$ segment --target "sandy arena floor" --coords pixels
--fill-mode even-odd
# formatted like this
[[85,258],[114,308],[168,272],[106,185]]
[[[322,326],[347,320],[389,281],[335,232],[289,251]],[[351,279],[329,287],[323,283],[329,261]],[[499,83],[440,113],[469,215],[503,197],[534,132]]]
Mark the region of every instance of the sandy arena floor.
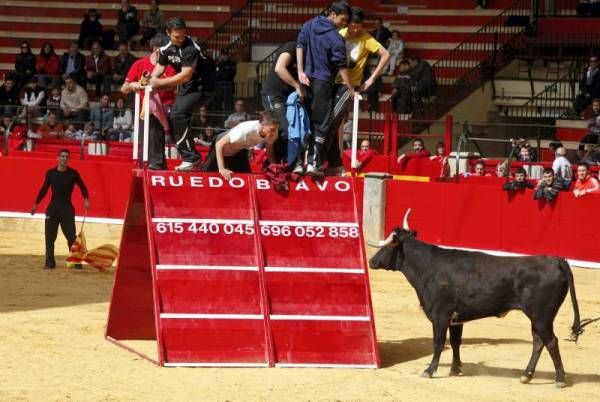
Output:
[[[2,219],[0,225],[0,401],[25,400],[61,401],[70,400],[218,400],[222,401],[289,400],[393,400],[414,401],[418,400],[547,401],[597,401],[600,394],[600,321],[589,325],[577,345],[566,341],[572,319],[571,304],[568,297],[554,323],[570,385],[564,389],[554,388],[554,371],[547,351],[543,352],[533,383],[521,386],[518,379],[530,356],[531,346],[529,321],[519,312],[513,312],[503,319],[490,318],[465,325],[462,353],[464,377],[447,377],[452,354],[448,345],[442,356],[440,369],[433,379],[424,379],[418,376],[431,359],[431,326],[420,309],[414,292],[402,275],[383,271],[371,271],[371,280],[382,368],[378,370],[326,369],[262,369],[160,368],[104,340],[103,336],[113,277],[112,273],[100,273],[89,267],[80,272],[60,268],[53,272],[43,271],[43,222]],[[600,271],[574,269],[578,299],[583,318],[600,317]],[[118,245],[119,228],[91,224],[86,230],[89,247],[108,242]],[[58,239],[57,250],[66,250],[64,239]]]

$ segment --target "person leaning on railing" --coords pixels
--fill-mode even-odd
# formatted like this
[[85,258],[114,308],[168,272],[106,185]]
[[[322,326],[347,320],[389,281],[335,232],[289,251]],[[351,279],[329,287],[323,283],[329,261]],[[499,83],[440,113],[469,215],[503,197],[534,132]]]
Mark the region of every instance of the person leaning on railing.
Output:
[[591,176],[590,172],[589,165],[585,163],[580,163],[577,168],[577,179],[573,193],[576,198],[582,197],[582,196],[590,194],[600,194],[600,184],[597,179]]
[[568,185],[566,188],[564,183],[560,177],[555,177],[554,171],[550,168],[545,168],[543,172],[543,177],[538,183],[535,191],[533,197],[535,200],[544,198],[548,201],[552,201],[556,198],[560,191],[568,190]]
[[522,190],[527,188],[532,189],[534,188],[534,185],[527,180],[527,174],[524,168],[520,168],[516,169],[514,177],[515,179],[502,185],[502,190],[506,191],[511,192],[518,190]]

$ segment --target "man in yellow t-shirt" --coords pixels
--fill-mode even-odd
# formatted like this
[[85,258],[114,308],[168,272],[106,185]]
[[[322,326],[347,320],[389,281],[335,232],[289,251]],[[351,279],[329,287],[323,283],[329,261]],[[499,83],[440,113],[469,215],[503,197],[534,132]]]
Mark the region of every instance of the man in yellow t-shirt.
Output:
[[[362,9],[353,7],[348,28],[343,28],[339,32],[345,41],[349,72],[351,85],[359,92],[366,91],[383,72],[388,63],[390,56],[385,47],[372,37],[372,35],[363,29],[364,14]],[[329,164],[327,174],[340,174],[343,169],[337,132],[348,111],[348,107],[352,98],[349,93],[339,74],[336,79],[334,106],[331,128],[323,151]],[[376,54],[380,57],[378,64],[369,77],[363,82],[363,74],[371,54]]]

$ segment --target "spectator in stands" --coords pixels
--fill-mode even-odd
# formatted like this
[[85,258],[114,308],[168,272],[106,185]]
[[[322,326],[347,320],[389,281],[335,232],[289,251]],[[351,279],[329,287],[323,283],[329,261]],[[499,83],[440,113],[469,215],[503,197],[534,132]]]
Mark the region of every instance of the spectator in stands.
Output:
[[585,109],[585,108],[591,104],[593,99],[600,98],[600,84],[599,61],[598,56],[593,55],[589,58],[589,62],[588,66],[584,72],[579,85],[580,94],[576,98],[574,104],[574,109],[577,116],[579,116]]
[[392,84],[392,94],[390,100],[392,104],[392,108],[394,112],[405,115],[412,113],[412,91],[411,76],[409,75],[410,65],[408,60],[401,60],[399,66],[399,73],[394,80]]
[[506,162],[499,162],[496,167],[496,177],[501,178],[507,178],[508,176],[508,171],[507,167]]
[[277,138],[278,132],[278,121],[274,115],[270,112],[262,112],[260,120],[244,121],[232,129],[219,135],[216,140],[215,145],[211,150],[202,169],[204,171],[218,171],[226,180],[230,180],[233,172],[246,173],[251,172],[248,156],[248,150],[253,148],[257,145],[265,143],[267,148],[267,154],[271,162],[275,162],[273,158],[272,146]]
[[596,194],[600,193],[600,184],[597,179],[591,176],[589,166],[585,163],[580,163],[577,168],[577,179],[573,193],[576,198],[578,198],[588,194]]
[[86,64],[85,56],[80,52],[78,43],[75,41],[70,44],[69,51],[64,54],[61,61],[60,72],[62,76],[62,80],[65,82],[70,75],[79,85],[84,86],[86,82],[85,77],[85,62]]
[[[149,119],[148,148],[148,169],[153,170],[162,170],[166,169],[165,153],[166,137],[167,133],[171,136],[171,125],[168,120],[171,114],[176,95],[173,88],[166,87],[162,89],[158,89],[158,93],[153,92],[151,103],[158,96],[160,100],[160,105],[155,105],[156,108],[152,111]],[[121,88],[122,93],[126,94],[142,90],[147,83],[148,78],[157,65],[160,55],[160,48],[169,43],[169,38],[163,34],[158,34],[151,38],[150,43],[151,53],[147,56],[139,59],[134,63],[127,74],[125,81]],[[176,75],[174,68],[168,64],[159,79],[171,78]]]
[[226,129],[230,129],[242,122],[250,119],[248,114],[245,110],[245,103],[243,99],[237,99],[234,105],[235,109],[234,113],[230,114],[223,124]]
[[14,138],[24,138],[27,133],[27,128],[23,125],[18,124],[18,122],[14,116],[5,115],[0,118],[0,137],[4,137],[7,133]]
[[30,44],[26,41],[22,41],[20,45],[20,53],[16,55],[14,72],[15,84],[19,90],[25,86],[36,73],[36,57],[31,51]]
[[394,75],[397,62],[403,59],[404,43],[400,35],[400,31],[394,30],[388,45],[387,49],[390,54],[390,61],[387,70],[387,75]]
[[123,98],[119,98],[116,103],[116,106],[113,112],[113,128],[108,131],[107,139],[111,141],[127,141],[131,138],[133,123],[133,119],[131,110],[125,107],[125,103]]
[[52,111],[48,114],[47,121],[40,126],[39,127],[37,133],[39,137],[37,138],[53,139],[57,139],[62,137],[64,133],[64,128],[63,124],[59,122],[57,116],[56,112]]
[[208,109],[206,105],[202,105],[199,109],[199,113],[193,116],[191,126],[194,128],[198,129],[197,133],[195,136],[195,142],[204,146],[210,146],[214,138],[215,128],[219,126],[214,119],[209,116]]
[[589,150],[587,154],[584,156],[583,161],[584,162],[591,166],[596,166],[600,165],[600,144],[596,144],[593,148]]
[[135,6],[130,5],[128,0],[121,0],[121,7],[118,13],[118,19],[116,27],[116,30],[119,37],[119,41],[129,42],[132,37],[138,33],[140,26],[138,12]]
[[104,93],[109,94],[111,93],[111,62],[109,57],[104,52],[102,45],[99,41],[92,42],[92,50],[90,55],[86,57],[85,69],[87,81],[95,83],[95,94],[97,98],[100,98]]
[[58,85],[60,72],[60,60],[54,50],[53,45],[49,42],[45,42],[40,51],[40,53],[36,58],[36,67],[38,82],[41,88],[47,89],[50,84],[54,85]]
[[526,188],[533,189],[534,185],[527,181],[527,174],[524,168],[517,168],[515,172],[514,180],[513,180],[502,185],[502,190],[512,192],[516,190],[521,190]]
[[[381,92],[383,88],[383,81],[381,75],[376,75],[377,78],[374,80],[372,85],[365,90],[367,94],[367,111],[370,113],[379,113],[379,100]],[[377,66],[373,65],[366,65],[364,72],[365,72],[363,80],[366,82],[367,79],[376,72]]]
[[41,116],[43,112],[42,108],[45,104],[45,97],[46,97],[44,89],[38,86],[38,81],[37,77],[33,76],[30,80],[29,84],[26,86],[22,92],[21,104],[25,107],[22,114],[24,116],[26,112],[31,117],[36,117]]
[[91,122],[86,122],[82,130],[77,130],[71,133],[71,138],[75,140],[80,140],[87,141],[94,140],[98,139],[99,135],[98,131],[94,129],[94,124]]
[[487,6],[487,0],[475,0],[476,8],[477,9],[485,9]]
[[[357,163],[356,169],[360,171],[376,154],[375,150],[371,149],[369,140],[363,140],[361,143],[356,155]],[[347,161],[351,162],[352,154],[352,150],[353,149],[349,148],[344,151],[344,157]]]
[[205,46],[205,44],[201,44],[201,49],[204,56],[199,58],[197,71],[199,72],[200,82],[202,86],[202,93],[201,97],[204,104],[213,104],[219,105],[220,100],[215,100],[216,78],[216,63],[208,50]]
[[110,99],[109,95],[105,94],[100,99],[100,103],[96,106],[91,109],[90,119],[94,126],[94,130],[98,132],[101,136],[105,136],[108,132],[113,126],[114,114],[113,109],[110,105]]
[[557,196],[559,192],[565,189],[562,179],[555,177],[554,171],[550,168],[545,168],[543,172],[543,179],[539,181],[535,191],[534,192],[533,197],[535,200],[544,198],[548,201],[553,201]]
[[371,33],[375,40],[384,46],[387,46],[389,41],[392,36],[392,34],[389,29],[384,26],[382,18],[375,18],[374,23],[375,29]]
[[153,37],[158,33],[163,33],[165,29],[165,19],[164,15],[160,9],[159,11],[159,4],[158,0],[150,0],[150,6],[149,11],[144,14],[141,25],[142,25],[143,31],[141,42],[142,45],[144,45]]
[[430,64],[426,61],[413,56],[408,59],[411,68],[409,72],[412,82],[412,93],[415,99],[416,106],[421,113],[424,111],[423,98],[429,98],[435,95],[437,85],[433,69]]
[[450,167],[448,163],[448,157],[446,154],[446,150],[445,143],[441,141],[436,144],[435,149],[435,155],[430,156],[430,160],[439,162],[441,170],[440,171],[440,177],[448,177],[450,174]]
[[48,87],[47,93],[49,91],[50,95],[46,100],[46,104],[47,114],[51,111],[58,113],[60,109],[61,91],[58,86]]
[[600,16],[600,0],[580,0],[578,5],[576,9],[577,15],[582,16]]
[[133,64],[136,60],[136,57],[132,55],[129,51],[128,44],[124,42],[120,42],[118,46],[118,54],[114,58],[112,64],[112,82],[116,84],[122,85],[129,70]]
[[78,131],[75,125],[76,124],[70,123],[65,125],[67,126],[66,127],[63,133],[63,138],[68,139],[73,139],[76,134]]
[[428,158],[432,155],[425,149],[423,139],[418,138],[413,141],[413,152],[402,154],[397,158],[397,163],[400,164],[403,160],[407,160],[411,158]]
[[0,86],[0,114],[5,114],[13,116],[17,113],[18,107],[20,105],[19,92],[14,79],[12,75],[7,75],[4,82]]
[[592,109],[591,114],[588,120],[587,119],[587,124],[589,131],[581,140],[581,142],[579,145],[579,150],[585,150],[585,144],[597,144],[600,137],[600,99],[594,99],[592,102]]
[[220,93],[218,99],[221,106],[224,110],[231,110],[234,93],[234,81],[237,69],[236,63],[230,57],[228,49],[222,49],[216,64],[215,76],[215,80],[217,83],[217,89]]
[[96,9],[89,9],[85,15],[83,21],[81,22],[78,43],[79,48],[89,51],[94,41],[102,41],[103,33],[103,29],[101,24],[99,20],[101,17],[101,15],[97,13]]
[[71,119],[75,118],[79,122],[86,120],[86,116],[88,112],[88,106],[89,108],[87,91],[76,83],[75,79],[69,75],[65,81],[65,87],[61,94],[60,108],[61,118]]
[[572,180],[572,165],[566,157],[567,151],[565,147],[560,147],[556,149],[555,155],[555,159],[553,162],[552,168],[556,177],[561,179],[563,183],[567,189],[570,185]]
[[532,162],[537,160],[537,156],[535,150],[531,148],[530,144],[526,140],[522,138],[516,139],[510,139],[512,148],[510,154],[509,158],[514,158],[518,161],[523,162]]
[[481,160],[480,160],[476,162],[474,169],[474,176],[480,177],[491,176],[488,172],[488,174],[486,174],[485,169],[485,163]]

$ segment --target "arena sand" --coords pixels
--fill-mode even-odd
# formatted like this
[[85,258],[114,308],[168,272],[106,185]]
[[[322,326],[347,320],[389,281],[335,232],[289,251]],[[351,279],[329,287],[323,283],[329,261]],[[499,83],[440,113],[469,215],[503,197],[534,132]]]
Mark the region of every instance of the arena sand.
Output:
[[[570,387],[563,389],[554,388],[554,370],[547,352],[543,351],[533,383],[526,385],[519,384],[519,375],[527,363],[531,352],[530,322],[519,312],[512,312],[502,319],[490,318],[465,325],[462,353],[464,377],[448,377],[451,350],[448,346],[442,355],[440,368],[433,380],[418,377],[431,358],[431,326],[420,309],[415,293],[401,274],[382,271],[371,271],[371,283],[382,368],[377,370],[331,369],[255,369],[161,368],[104,340],[103,336],[114,272],[101,273],[88,266],[81,272],[66,269],[61,264],[56,271],[43,271],[43,226],[41,221],[2,219],[0,223],[0,401],[27,400],[53,401],[172,400],[176,401],[199,400],[244,401],[332,400],[355,401],[369,400],[436,401],[597,401],[600,396],[600,322],[589,325],[577,344],[566,341],[572,320],[572,307],[568,297],[554,322]],[[574,269],[579,306],[584,318],[600,316],[600,270]],[[89,247],[109,242],[118,245],[119,226],[91,225],[86,230]],[[66,250],[65,241],[58,236],[57,250]],[[147,343],[139,346],[155,354],[155,346]]]

